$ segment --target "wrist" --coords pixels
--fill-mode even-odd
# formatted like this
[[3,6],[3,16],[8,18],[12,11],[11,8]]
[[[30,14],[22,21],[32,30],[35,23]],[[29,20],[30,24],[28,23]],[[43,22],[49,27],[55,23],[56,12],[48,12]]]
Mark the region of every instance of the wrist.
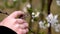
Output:
[[0,26],[0,33],[3,34],[17,34],[17,33],[9,28],[4,26]]
[[1,21],[0,26],[2,26],[6,27],[12,30],[10,26],[9,28],[9,26],[4,24],[4,22],[3,24]]

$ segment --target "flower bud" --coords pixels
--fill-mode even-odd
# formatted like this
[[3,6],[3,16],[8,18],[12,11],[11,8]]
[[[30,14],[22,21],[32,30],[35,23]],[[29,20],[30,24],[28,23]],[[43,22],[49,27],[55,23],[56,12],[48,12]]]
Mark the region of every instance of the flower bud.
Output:
[[26,6],[28,8],[32,7],[31,6],[29,2]]

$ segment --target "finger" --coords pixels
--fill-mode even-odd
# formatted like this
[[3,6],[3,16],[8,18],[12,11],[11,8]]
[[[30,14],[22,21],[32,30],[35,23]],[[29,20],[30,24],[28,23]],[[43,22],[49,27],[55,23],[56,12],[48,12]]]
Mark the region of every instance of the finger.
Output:
[[24,29],[28,28],[28,23],[22,23],[24,24],[20,24],[19,27],[20,28]]
[[30,31],[28,30],[30,29],[26,28],[26,33]]
[[28,26],[28,23],[24,23],[22,24],[26,27],[24,28],[28,28],[29,24]]
[[13,27],[20,29],[20,28],[23,29],[29,28],[23,24],[15,24],[15,26]]
[[21,24],[20,23],[19,28],[24,29],[26,29],[28,27],[23,24]]
[[14,18],[18,17],[19,16],[24,15],[24,12],[20,11],[16,11],[12,13],[9,17]]
[[19,29],[19,30],[22,34],[26,34],[28,31],[28,29]]
[[16,23],[20,24],[25,23],[26,23],[26,21],[22,19],[16,19]]

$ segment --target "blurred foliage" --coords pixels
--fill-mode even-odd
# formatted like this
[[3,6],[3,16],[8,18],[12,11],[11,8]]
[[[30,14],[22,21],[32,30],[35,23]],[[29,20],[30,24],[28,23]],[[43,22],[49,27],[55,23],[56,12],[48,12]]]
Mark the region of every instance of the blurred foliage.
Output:
[[28,0],[22,0],[23,4],[24,3]]
[[[2,10],[2,12],[8,12],[9,14],[11,13],[17,9],[20,10],[21,7],[20,2],[25,3],[26,2],[28,3],[29,1],[28,0],[22,0],[20,1],[20,0],[15,0],[15,1],[12,0],[12,4],[11,3],[9,3],[10,1],[9,0],[0,0],[0,3],[3,3],[3,5],[0,5],[0,8]],[[32,6],[34,9],[31,8],[28,9],[28,12],[29,14],[32,14],[33,10],[36,8],[36,9],[39,8],[39,10],[38,11],[40,10],[41,13],[43,9],[43,14],[45,12],[45,16],[47,12],[47,0],[32,0],[33,3],[32,3],[33,6]],[[58,18],[60,22],[60,6],[59,6],[56,4],[56,0],[53,0],[50,10],[51,9],[51,11],[53,14],[59,14],[59,18]],[[34,32],[38,32],[38,34],[47,34],[47,29],[49,29],[47,28],[46,30],[43,30],[43,29],[39,29],[40,30],[41,30],[39,33],[38,31],[35,31],[36,29],[38,29],[38,28],[36,28],[36,25],[39,25],[37,24],[38,22],[37,21],[38,19],[44,20],[44,16],[43,15],[40,15],[40,17],[34,18],[34,20],[36,21],[35,23],[32,24],[32,26],[34,26],[34,28],[33,29],[36,28],[36,29],[34,30]],[[0,14],[0,21],[2,21],[4,18],[8,16],[4,14]],[[52,30],[52,34],[59,34],[59,33],[56,33],[52,27],[51,30]],[[32,34],[30,30],[28,34]],[[29,21],[29,19],[26,20]],[[41,1],[43,1],[43,3]],[[30,18],[29,16],[28,18]],[[44,31],[44,32],[41,32]],[[46,1],[44,2],[44,1]],[[43,7],[43,6],[45,6]],[[36,12],[38,12],[36,11]],[[46,23],[48,23],[46,22]],[[37,23],[35,24],[35,23]],[[18,1],[19,1],[19,2]],[[27,1],[28,1],[28,2]],[[3,2],[4,2],[4,3]],[[44,4],[43,3],[44,3]],[[43,4],[43,5],[42,4]],[[41,5],[42,5],[42,6]],[[23,6],[22,6],[23,7]],[[13,9],[12,8],[13,8]],[[15,9],[16,8],[16,9]],[[42,8],[42,9],[41,9]]]

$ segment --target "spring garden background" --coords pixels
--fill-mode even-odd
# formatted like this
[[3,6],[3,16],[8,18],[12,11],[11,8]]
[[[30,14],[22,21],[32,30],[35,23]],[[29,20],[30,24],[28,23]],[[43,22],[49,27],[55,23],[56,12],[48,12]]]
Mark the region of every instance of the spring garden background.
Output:
[[20,10],[26,13],[26,15],[25,19],[29,24],[29,30],[28,34],[60,34],[60,0],[0,0],[0,21],[1,21],[10,14],[14,11],[19,11]]

